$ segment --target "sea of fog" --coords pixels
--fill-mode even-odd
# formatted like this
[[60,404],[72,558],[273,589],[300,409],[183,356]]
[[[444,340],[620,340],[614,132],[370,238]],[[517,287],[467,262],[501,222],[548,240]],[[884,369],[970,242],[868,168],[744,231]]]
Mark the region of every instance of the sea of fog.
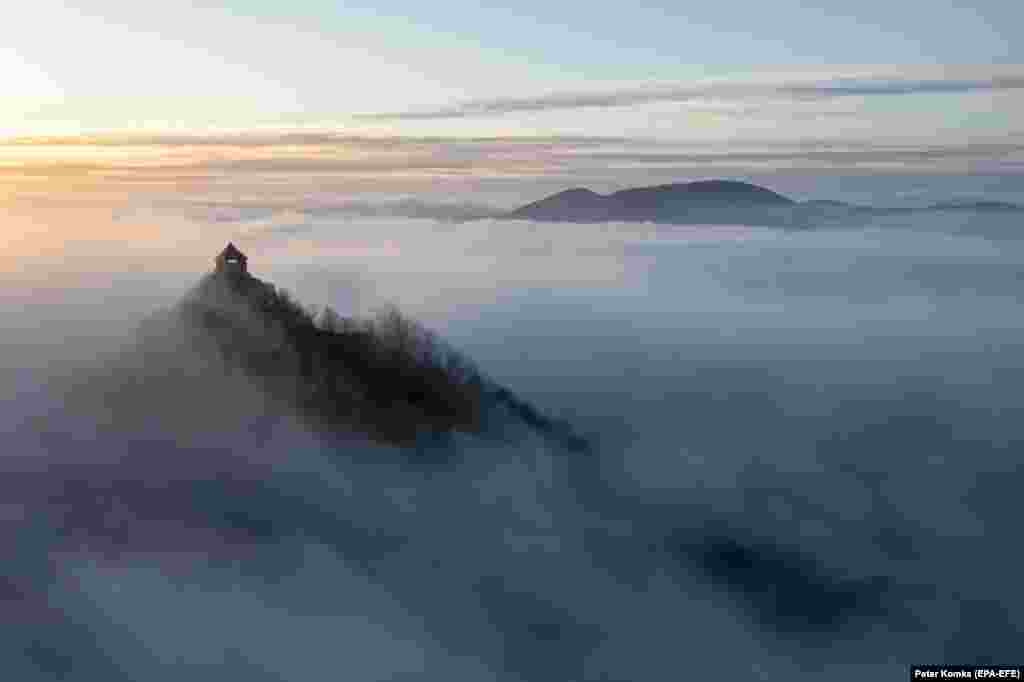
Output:
[[[1024,408],[1018,396],[1024,373],[1024,242],[1019,214],[918,213],[839,230],[785,231],[755,226],[572,225],[279,214],[225,219],[136,205],[118,211],[62,205],[12,208],[6,217],[29,255],[2,271],[0,306],[0,657],[6,678],[21,680],[553,680],[661,680],[697,674],[723,679],[803,680],[904,679],[910,662],[1019,662],[1024,625],[1019,524]],[[590,456],[572,455],[523,428],[500,440],[461,437],[443,458],[351,441],[329,444],[285,417],[259,414],[259,429],[233,423],[182,439],[70,406],[63,397],[75,378],[124,341],[140,317],[179,296],[229,238],[248,252],[253,274],[288,289],[304,302],[357,313],[391,301],[436,330],[492,376],[552,416],[569,419],[596,446]],[[243,385],[236,396],[194,396],[215,412],[221,399],[258,402]]]

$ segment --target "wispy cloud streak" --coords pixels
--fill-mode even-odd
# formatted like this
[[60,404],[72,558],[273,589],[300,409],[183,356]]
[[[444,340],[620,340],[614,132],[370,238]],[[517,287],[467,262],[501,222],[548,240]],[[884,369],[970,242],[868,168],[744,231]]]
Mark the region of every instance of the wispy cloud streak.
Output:
[[964,94],[1024,89],[1024,73],[979,78],[949,79],[913,79],[876,77],[862,78],[846,78],[811,81],[784,81],[772,83],[748,82],[722,82],[654,87],[624,88],[604,91],[552,93],[531,97],[476,100],[430,110],[360,114],[357,119],[366,121],[454,119],[586,108],[611,108],[663,103],[690,103],[708,100],[776,100],[809,101],[852,97],[904,96],[920,94]]
[[120,133],[103,135],[43,136],[20,136],[0,140],[0,145],[14,147],[225,147],[251,148],[291,146],[304,147],[342,146],[373,151],[420,146],[461,144],[477,146],[490,145],[546,145],[561,144],[594,145],[630,141],[625,137],[562,135],[540,136],[466,136],[354,135],[328,130],[297,132],[285,130],[251,131],[235,132],[162,133],[152,134]]

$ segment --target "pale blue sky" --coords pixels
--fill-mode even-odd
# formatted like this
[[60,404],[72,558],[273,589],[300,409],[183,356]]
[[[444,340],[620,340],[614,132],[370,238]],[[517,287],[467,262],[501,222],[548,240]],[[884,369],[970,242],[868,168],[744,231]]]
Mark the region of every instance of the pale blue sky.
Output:
[[[0,69],[6,84],[0,96],[0,134],[54,134],[122,130],[195,131],[306,127],[389,134],[556,134],[648,136],[698,140],[777,139],[797,137],[966,140],[1017,135],[1023,81],[990,81],[1024,74],[1024,47],[1012,44],[1011,32],[1024,22],[1024,3],[993,0],[953,3],[916,0],[725,2],[623,3],[468,0],[329,2],[325,0],[128,3],[118,0],[34,0],[0,23]],[[901,93],[868,91],[812,98],[784,87],[795,80],[829,84],[841,75],[929,82]],[[702,91],[707,78],[767,84],[769,93]],[[968,79],[973,86],[925,93],[939,83]],[[687,96],[634,96],[651,89],[686,90]],[[564,105],[581,94],[612,104]],[[540,98],[546,103],[531,109],[520,104]]]
[[381,0],[374,2],[336,2],[309,0],[288,3],[232,0],[221,4],[240,15],[318,23],[325,31],[414,29],[402,37],[451,37],[476,43],[482,48],[502,51],[574,69],[593,77],[603,77],[609,68],[617,75],[643,75],[646,71],[677,67],[681,63],[715,66],[759,64],[876,63],[1020,62],[1021,50],[1012,51],[1011,28],[1024,20],[1021,4],[1005,0],[941,3],[930,0],[859,0],[776,0],[772,2],[643,2],[620,3],[523,1],[509,2],[461,0],[427,3],[414,0]]

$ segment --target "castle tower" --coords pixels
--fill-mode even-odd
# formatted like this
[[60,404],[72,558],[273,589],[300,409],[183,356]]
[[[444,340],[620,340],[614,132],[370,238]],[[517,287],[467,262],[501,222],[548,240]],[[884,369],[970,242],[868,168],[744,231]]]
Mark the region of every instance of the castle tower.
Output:
[[234,244],[229,242],[225,248],[217,257],[215,261],[216,265],[216,272],[225,274],[242,275],[247,274],[247,258]]

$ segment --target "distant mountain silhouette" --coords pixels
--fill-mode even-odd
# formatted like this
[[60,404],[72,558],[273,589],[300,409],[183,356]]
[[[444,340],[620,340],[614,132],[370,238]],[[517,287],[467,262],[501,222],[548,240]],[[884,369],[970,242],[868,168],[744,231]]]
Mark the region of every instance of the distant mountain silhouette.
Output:
[[800,202],[768,189],[751,183],[726,180],[705,180],[692,182],[626,189],[605,195],[583,188],[570,189],[513,210],[502,217],[510,219],[550,222],[651,222],[683,224],[746,224],[789,227],[808,227],[824,222],[829,223],[862,217],[867,214],[880,214],[925,211],[973,210],[978,211],[1020,211],[1024,207],[1011,203],[992,201],[947,201],[926,206],[893,208],[860,206],[832,200],[812,200]]
[[695,182],[626,189],[607,195],[602,195],[583,188],[568,190],[517,209],[508,214],[508,218],[541,221],[571,222],[639,221],[678,222],[699,222],[710,219],[717,222],[728,214],[746,213],[753,209],[774,209],[793,206],[796,202],[778,193],[749,183],[723,180],[708,180]]
[[508,218],[542,221],[598,222],[611,219],[608,197],[583,188],[576,188],[567,190],[517,209],[509,214]]
[[230,262],[218,256],[218,270],[203,277],[178,304],[143,321],[136,341],[98,384],[106,384],[106,403],[123,418],[132,415],[140,421],[151,418],[192,429],[202,423],[239,422],[253,413],[296,415],[329,434],[355,433],[383,443],[409,445],[454,432],[485,434],[503,414],[575,451],[588,449],[584,440],[574,435],[568,425],[549,418],[505,388],[488,379],[473,363],[414,321],[389,308],[371,319],[344,318],[327,307],[318,312],[305,309],[284,291],[247,273],[243,255]]

